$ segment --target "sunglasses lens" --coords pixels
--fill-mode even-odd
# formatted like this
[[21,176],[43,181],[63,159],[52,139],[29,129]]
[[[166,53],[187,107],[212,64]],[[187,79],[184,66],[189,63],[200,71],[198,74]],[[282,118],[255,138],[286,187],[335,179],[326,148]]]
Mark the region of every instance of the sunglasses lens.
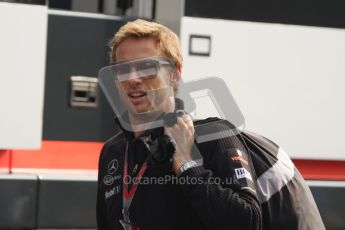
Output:
[[124,81],[128,80],[133,77],[147,79],[151,79],[157,76],[159,65],[158,61],[152,60],[144,60],[140,61],[131,63],[124,63],[120,64],[115,67],[115,72],[117,77],[119,81]]
[[137,71],[142,71],[142,70],[144,71],[150,69],[156,69],[157,67],[157,63],[158,65],[157,61],[153,60],[145,60],[135,63],[135,67]]
[[121,75],[128,74],[130,72],[130,68],[131,68],[129,64],[123,64],[116,67],[116,73],[118,76]]
[[139,76],[144,78],[146,79],[150,79],[155,77],[156,75],[157,77],[158,69],[158,64],[156,61],[152,60],[148,60],[141,62],[136,66],[136,70],[137,70]]

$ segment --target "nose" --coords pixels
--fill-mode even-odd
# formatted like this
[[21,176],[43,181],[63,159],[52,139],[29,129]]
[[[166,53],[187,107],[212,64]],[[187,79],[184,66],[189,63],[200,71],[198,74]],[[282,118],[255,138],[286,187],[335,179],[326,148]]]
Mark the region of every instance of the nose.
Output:
[[130,74],[129,72],[128,81],[135,82],[141,82],[142,80],[139,75],[137,71],[133,68],[132,67]]
[[128,74],[128,79],[125,81],[121,83],[127,87],[131,87],[130,88],[139,86],[140,85],[143,83],[141,78],[139,76],[137,72],[135,71],[133,71]]

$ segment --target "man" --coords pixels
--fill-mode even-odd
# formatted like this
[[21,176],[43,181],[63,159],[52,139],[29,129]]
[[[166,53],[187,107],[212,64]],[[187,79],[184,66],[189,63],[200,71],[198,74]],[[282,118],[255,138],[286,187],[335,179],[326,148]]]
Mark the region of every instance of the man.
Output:
[[[97,207],[97,221],[99,229],[174,229],[261,229],[261,210],[254,186],[255,176],[251,160],[242,144],[238,141],[230,137],[204,143],[194,146],[194,123],[188,115],[181,115],[169,126],[159,127],[146,124],[153,124],[165,115],[181,109],[177,100],[170,100],[178,90],[178,83],[181,77],[182,59],[178,37],[166,27],[156,23],[142,20],[127,23],[117,32],[110,43],[112,62],[116,62],[109,71],[114,77],[122,103],[127,110],[118,122],[121,131],[106,143],[102,150],[99,163],[99,175]],[[150,179],[163,178],[162,183],[134,183],[132,178],[141,179],[146,178]],[[231,160],[230,155],[240,151],[246,163]],[[236,170],[242,170],[244,176],[238,177],[236,182],[230,181],[236,177]],[[131,127],[125,129],[122,120],[127,120]],[[166,179],[178,176],[178,182]],[[200,166],[200,157],[203,157],[204,164]],[[222,128],[218,123],[214,128]],[[223,183],[229,178],[230,183]]]
[[[97,210],[97,221],[99,229],[238,229],[302,229],[325,229],[309,189],[289,158],[279,146],[259,135],[249,132],[235,132],[230,122],[214,118],[193,122],[188,115],[183,115],[182,102],[175,97],[178,90],[178,83],[181,77],[182,61],[181,53],[177,36],[167,28],[159,24],[142,20],[127,23],[117,32],[110,43],[112,61],[114,65],[105,68],[101,73],[106,73],[111,77],[100,76],[100,83],[109,101],[116,100],[112,105],[117,114],[120,131],[104,145],[100,158],[99,167]],[[219,138],[201,143],[195,143],[195,132],[207,134],[217,133]],[[115,96],[108,96],[115,88],[119,93]],[[151,183],[141,183],[147,179]],[[170,178],[179,178],[177,182]]]

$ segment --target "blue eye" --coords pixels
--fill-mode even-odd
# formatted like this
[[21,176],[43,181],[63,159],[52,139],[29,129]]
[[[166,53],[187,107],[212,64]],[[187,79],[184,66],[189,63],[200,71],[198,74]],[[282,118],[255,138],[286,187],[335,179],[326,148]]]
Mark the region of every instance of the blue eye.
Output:
[[126,74],[130,72],[131,68],[129,64],[123,64],[125,65],[120,65],[116,67],[116,74],[119,75]]
[[157,68],[157,62],[152,60],[144,60],[146,61],[143,61],[136,63],[135,68],[138,72],[139,71],[148,69]]

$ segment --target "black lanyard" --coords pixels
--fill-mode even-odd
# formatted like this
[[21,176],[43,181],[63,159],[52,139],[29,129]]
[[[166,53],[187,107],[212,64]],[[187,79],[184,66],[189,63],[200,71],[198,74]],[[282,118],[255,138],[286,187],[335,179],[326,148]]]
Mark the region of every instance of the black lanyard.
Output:
[[124,220],[120,220],[120,222],[125,230],[139,230],[139,228],[132,225],[129,218],[129,208],[132,202],[134,196],[136,192],[141,179],[145,172],[147,168],[147,160],[144,162],[138,173],[137,177],[131,179],[135,179],[130,190],[128,186],[129,182],[128,165],[128,142],[126,143],[125,158],[124,166],[123,195],[123,208],[122,212],[123,214]]

